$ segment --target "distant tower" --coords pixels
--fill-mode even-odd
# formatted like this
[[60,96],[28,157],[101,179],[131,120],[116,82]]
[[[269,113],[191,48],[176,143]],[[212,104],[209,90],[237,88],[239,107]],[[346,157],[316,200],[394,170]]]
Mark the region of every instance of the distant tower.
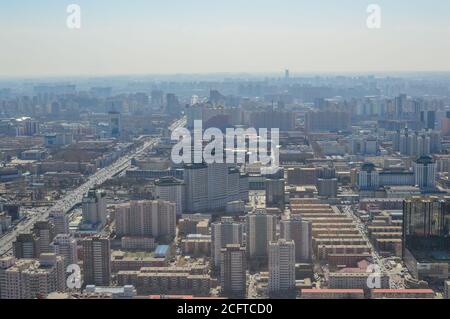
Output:
[[115,138],[119,138],[121,135],[121,116],[120,112],[114,111],[110,111],[109,113],[110,131],[111,137]]
[[286,69],[285,72],[285,80],[289,80],[290,76],[290,72],[289,69]]

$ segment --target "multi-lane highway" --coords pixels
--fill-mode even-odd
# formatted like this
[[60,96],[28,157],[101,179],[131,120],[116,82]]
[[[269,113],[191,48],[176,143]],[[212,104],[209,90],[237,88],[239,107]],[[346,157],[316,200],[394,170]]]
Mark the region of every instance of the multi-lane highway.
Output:
[[[72,208],[81,202],[84,194],[91,188],[101,184],[116,175],[122,172],[130,167],[132,158],[144,152],[148,149],[156,145],[161,140],[158,138],[152,138],[144,143],[144,145],[132,151],[128,154],[120,158],[109,166],[99,170],[94,174],[83,184],[76,189],[70,192],[63,198],[59,200],[50,208],[36,208],[30,209],[26,219],[22,221],[11,231],[3,235],[0,239],[0,256],[4,255],[12,250],[12,244],[18,233],[30,231],[34,225],[39,220],[47,219],[51,211],[64,211],[65,213],[69,212]],[[186,125],[186,118],[181,118],[175,122],[170,126],[170,130]]]

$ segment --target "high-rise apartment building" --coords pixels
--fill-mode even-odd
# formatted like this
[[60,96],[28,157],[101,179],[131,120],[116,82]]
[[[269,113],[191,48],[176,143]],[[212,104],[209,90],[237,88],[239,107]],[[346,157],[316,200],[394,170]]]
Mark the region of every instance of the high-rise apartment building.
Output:
[[40,259],[23,259],[17,260],[13,257],[8,257],[0,259],[0,299],[29,299],[44,298],[49,294],[53,292],[63,292],[65,289],[65,283],[64,262],[62,257],[54,254],[46,254],[41,255]]
[[211,224],[211,248],[212,268],[215,269],[219,268],[220,262],[221,250],[230,244],[234,244],[243,245],[243,230],[244,226],[242,223],[236,222],[230,217],[224,217],[219,221]]
[[39,251],[41,254],[44,253],[48,253],[52,252],[50,245],[55,235],[55,227],[52,222],[48,221],[39,221],[37,222],[36,222],[33,228],[33,232],[34,232],[37,238],[39,238]]
[[40,238],[33,233],[20,233],[16,238],[13,244],[13,252],[14,256],[18,259],[28,259],[39,258],[41,253],[40,248],[41,247],[40,242]]
[[103,191],[94,189],[90,189],[85,195],[82,200],[82,207],[83,221],[89,224],[103,226],[106,224],[107,213],[106,206],[106,193]]
[[267,261],[269,243],[275,239],[276,231],[277,217],[271,214],[267,214],[264,209],[258,209],[256,212],[246,215],[246,245],[248,258],[256,263],[256,265],[261,264],[265,264]]
[[295,243],[292,241],[288,241],[281,239],[276,242],[271,242],[269,245],[269,282],[268,284],[269,294],[273,295],[277,295],[289,293],[295,291]]
[[284,209],[285,197],[285,179],[279,179],[269,178],[265,180],[265,193],[266,203],[267,207],[279,207],[280,209]]
[[173,177],[163,177],[155,182],[155,194],[158,199],[174,203],[176,204],[176,215],[180,216],[183,214],[185,202],[184,195],[185,189],[183,181],[178,180]]
[[54,231],[55,235],[62,234],[69,234],[69,222],[68,217],[66,213],[62,211],[51,211],[49,215],[49,221],[55,226]]
[[450,250],[450,198],[441,199],[437,197],[414,197],[403,202],[403,257],[406,265],[414,277],[421,280],[447,280],[450,261],[448,254]]
[[77,264],[78,260],[77,242],[75,238],[67,234],[59,234],[55,237],[51,246],[55,254],[64,257],[65,268],[72,264]]
[[235,298],[245,298],[246,294],[246,271],[247,267],[246,250],[238,244],[236,245],[226,245],[226,247],[221,249],[220,268],[220,281],[223,295]]
[[436,179],[437,169],[436,164],[431,157],[427,156],[422,156],[415,161],[413,165],[414,168],[415,184],[422,189],[434,189],[436,186]]
[[295,244],[295,250],[296,262],[300,263],[303,262],[310,262],[312,258],[312,224],[309,220],[304,219],[299,215],[291,215],[290,219],[282,220],[280,223],[280,237],[288,241],[293,241]]
[[225,211],[228,203],[238,201],[248,202],[248,192],[249,188],[247,175],[241,175],[239,169],[228,164],[224,163],[216,163],[212,164],[199,164],[185,165],[184,170],[185,195],[186,211],[190,212],[219,211]]
[[111,266],[110,243],[109,238],[103,238],[100,236],[95,236],[93,237],[85,238],[81,241],[83,260],[83,268],[84,284],[88,285],[109,286],[111,277]]
[[208,197],[208,168],[206,164],[193,164],[191,165],[186,165],[184,169],[184,177],[186,196],[185,198],[186,202],[186,210],[189,212],[198,212],[205,211],[209,208]]
[[118,205],[116,209],[116,233],[120,236],[139,236],[159,238],[166,241],[170,241],[176,236],[176,205],[177,204],[161,200],[154,201],[134,201],[124,204]]

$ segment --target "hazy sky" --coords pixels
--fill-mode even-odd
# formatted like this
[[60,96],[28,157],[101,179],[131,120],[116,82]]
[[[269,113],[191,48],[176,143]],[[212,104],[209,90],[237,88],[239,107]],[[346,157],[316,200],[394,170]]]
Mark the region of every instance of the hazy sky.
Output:
[[[292,73],[313,72],[378,72],[401,71],[450,71],[450,0],[203,0],[38,0],[0,0],[0,76],[88,75],[202,73],[215,72],[273,72],[289,68]],[[71,30],[66,27],[66,7],[74,2],[81,6],[81,30]],[[366,7],[372,3],[380,4],[382,11],[382,29],[368,29]]]

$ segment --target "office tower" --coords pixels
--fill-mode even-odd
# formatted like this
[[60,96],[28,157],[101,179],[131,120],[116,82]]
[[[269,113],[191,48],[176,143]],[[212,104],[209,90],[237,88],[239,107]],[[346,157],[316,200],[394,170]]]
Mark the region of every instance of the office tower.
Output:
[[415,161],[413,165],[414,169],[415,180],[415,184],[422,189],[426,190],[429,189],[434,189],[436,185],[436,175],[437,169],[436,164],[431,157],[427,156],[422,156]]
[[299,215],[291,215],[290,219],[282,220],[280,223],[280,237],[288,241],[292,240],[295,244],[295,250],[296,262],[300,263],[303,262],[310,262],[312,258],[312,223],[309,221],[304,219]]
[[49,213],[49,221],[55,226],[54,231],[55,235],[62,234],[69,234],[69,222],[67,214],[62,211],[53,211]]
[[246,260],[246,250],[238,244],[236,245],[228,245],[220,250],[221,254],[220,263],[220,279],[223,295],[233,298],[246,298],[246,271],[247,267]]
[[170,242],[176,235],[176,204],[166,201],[159,200],[155,201],[134,201],[124,204],[118,205],[116,209],[116,232],[118,236],[135,236],[154,237],[164,241]]
[[269,245],[269,281],[268,286],[270,295],[279,295],[285,293],[289,293],[295,290],[295,243],[292,241],[288,241],[281,239],[276,242],[271,242]]
[[65,278],[63,258],[54,254],[42,254],[39,260],[33,259],[25,259],[17,260],[13,257],[0,258],[0,299],[29,299],[44,298],[53,292],[63,292],[65,289]]
[[[448,279],[448,268],[450,261],[448,254],[450,250],[450,198],[440,199],[436,197],[414,197],[404,201],[403,208],[403,257],[406,265],[415,278],[427,280],[444,280]],[[427,263],[427,267],[419,266]]]
[[186,210],[189,212],[199,212],[207,210],[209,206],[208,199],[208,168],[206,164],[191,164],[185,166],[184,170],[184,174],[185,190],[186,194],[185,198],[186,202]]
[[41,254],[44,253],[50,253],[51,249],[50,245],[55,235],[55,226],[49,221],[40,221],[36,222],[33,228],[33,232],[34,232],[37,238],[39,238],[39,244],[40,246],[39,251]]
[[84,284],[89,285],[91,284],[101,286],[106,286],[110,285],[111,269],[110,242],[108,238],[103,238],[99,236],[95,236],[93,237],[85,238],[81,241],[83,260],[83,266]]
[[13,252],[14,256],[18,259],[28,259],[39,258],[40,254],[41,254],[40,249],[40,242],[39,237],[36,236],[35,233],[20,233],[16,238],[16,239],[13,243]]
[[337,198],[338,186],[338,180],[334,178],[335,179],[318,179],[318,183],[317,185],[318,191],[318,195],[322,197],[333,198]]
[[155,182],[155,192],[157,199],[158,199],[174,203],[176,204],[176,215],[181,216],[183,212],[185,200],[184,202],[184,194],[185,190],[183,181],[178,180],[173,177],[163,177]]
[[82,200],[82,206],[83,222],[94,225],[98,225],[101,227],[105,225],[107,216],[106,203],[106,193],[103,191],[94,189],[90,189],[84,196]]
[[64,262],[66,270],[68,266],[72,264],[77,264],[78,261],[77,242],[73,237],[67,234],[58,234],[54,239],[52,244],[53,252],[57,255],[64,257]]
[[285,80],[289,80],[290,76],[290,74],[289,69],[286,69],[285,72]]
[[266,207],[279,207],[280,209],[284,209],[285,197],[285,179],[274,179],[270,178],[265,180],[265,185]]
[[306,113],[305,122],[305,127],[306,131],[310,133],[315,132],[324,132],[333,131],[348,130],[350,126],[351,122],[351,118],[350,113],[338,111],[327,110],[325,111],[311,111]]
[[246,239],[247,255],[250,260],[254,261],[256,265],[267,263],[268,251],[268,244],[275,239],[277,218],[275,215],[267,214],[264,209],[257,209],[256,212],[246,215]]
[[122,128],[122,121],[120,112],[114,111],[110,111],[109,113],[109,117],[110,133],[111,137],[115,138],[119,138],[121,136]]
[[233,218],[229,217],[224,217],[219,221],[211,224],[211,248],[212,268],[217,269],[220,265],[220,259],[221,249],[226,247],[226,245],[233,244],[243,245],[243,231],[244,225],[241,223],[233,221]]

